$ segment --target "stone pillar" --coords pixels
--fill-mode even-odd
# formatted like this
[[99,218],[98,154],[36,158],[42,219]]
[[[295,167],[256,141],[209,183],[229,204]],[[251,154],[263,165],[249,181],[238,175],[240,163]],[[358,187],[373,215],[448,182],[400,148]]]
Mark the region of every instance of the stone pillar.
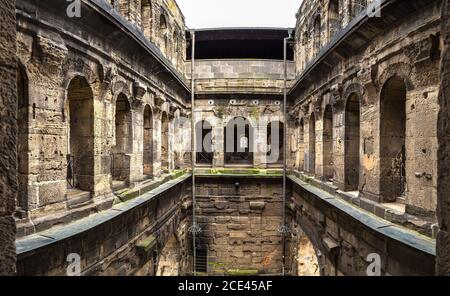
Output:
[[223,167],[224,165],[224,139],[225,141],[224,126],[227,124],[223,122],[223,119],[213,117],[215,120],[215,122],[211,122],[212,126],[212,146],[214,154],[213,161],[213,167]]
[[450,39],[450,24],[449,20],[450,10],[450,0],[444,0],[442,8],[442,20],[441,31],[443,51],[442,52],[440,80],[441,87],[439,97],[440,110],[438,121],[438,140],[439,144],[438,157],[438,182],[437,186],[438,196],[438,201],[437,214],[440,229],[437,236],[436,255],[437,264],[436,273],[439,275],[450,275],[450,235],[449,231],[450,225],[450,172],[449,168],[450,160],[450,109],[449,105],[450,95],[450,49],[449,45]]
[[317,178],[323,178],[324,174],[323,157],[323,147],[324,143],[323,142],[324,122],[323,115],[320,110],[320,113],[317,113],[316,124],[316,146],[315,151],[316,155],[315,166],[315,174]]
[[254,159],[253,164],[255,168],[262,169],[267,168],[267,155],[266,151],[267,143],[267,124],[270,123],[266,120],[255,120],[256,124],[253,128],[254,130],[254,143],[253,147],[254,151]]
[[334,127],[333,136],[334,146],[333,151],[334,173],[334,183],[340,190],[344,190],[345,179],[344,175],[345,167],[344,168],[345,158],[344,150],[345,144],[345,136],[344,113],[344,103],[334,105]]
[[16,230],[14,219],[12,215],[15,208],[15,203],[17,195],[17,169],[16,146],[17,124],[16,120],[17,106],[16,73],[16,45],[15,0],[5,0],[0,7],[0,43],[2,48],[0,52],[0,120],[2,128],[0,128],[0,154],[2,157],[0,164],[0,275],[13,275],[16,270],[15,236]]

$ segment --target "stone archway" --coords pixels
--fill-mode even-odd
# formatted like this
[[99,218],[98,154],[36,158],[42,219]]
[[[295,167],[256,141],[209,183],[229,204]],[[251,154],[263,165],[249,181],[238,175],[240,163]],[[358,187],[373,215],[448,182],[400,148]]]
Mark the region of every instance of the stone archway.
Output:
[[112,164],[111,168],[113,180],[122,181],[129,181],[130,171],[130,159],[129,155],[132,149],[132,117],[130,104],[126,96],[121,93],[117,98],[115,108],[115,145],[112,149]]
[[383,202],[397,201],[396,199],[405,195],[406,189],[406,89],[406,85],[401,77],[395,76],[386,81],[382,89],[380,99],[380,185],[380,196]]
[[298,236],[297,248],[295,253],[296,275],[301,276],[320,276],[320,269],[317,256],[315,252],[314,248],[311,242],[305,234],[301,232]]
[[180,265],[181,258],[179,250],[179,245],[175,234],[173,234],[168,240],[163,248],[160,253],[158,263],[156,269],[156,276],[180,276],[180,269],[181,263]]
[[354,93],[348,97],[345,108],[345,144],[344,149],[345,153],[344,166],[344,191],[357,191],[359,184],[360,158],[360,98]]
[[63,119],[67,122],[67,134],[68,138],[67,153],[67,174],[68,188],[72,190],[92,191],[94,187],[94,101],[92,88],[84,77],[80,76],[75,76],[70,82],[67,91],[66,109],[65,114],[67,118]]

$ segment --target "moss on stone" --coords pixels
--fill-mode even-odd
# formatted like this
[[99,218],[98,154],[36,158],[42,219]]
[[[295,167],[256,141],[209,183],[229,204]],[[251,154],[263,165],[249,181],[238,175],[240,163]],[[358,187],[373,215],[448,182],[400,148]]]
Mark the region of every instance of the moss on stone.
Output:
[[259,274],[258,270],[254,269],[230,269],[232,270],[228,270],[227,273],[230,276],[252,276],[257,275]]
[[136,248],[141,252],[147,252],[151,250],[156,244],[156,237],[153,235],[151,235],[146,238],[140,241],[136,244]]

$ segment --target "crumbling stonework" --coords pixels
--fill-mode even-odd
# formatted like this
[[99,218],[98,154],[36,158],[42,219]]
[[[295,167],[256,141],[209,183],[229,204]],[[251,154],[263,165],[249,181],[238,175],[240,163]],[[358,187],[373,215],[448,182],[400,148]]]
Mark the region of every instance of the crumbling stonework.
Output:
[[437,262],[436,271],[438,275],[450,275],[450,255],[448,251],[450,247],[450,236],[448,229],[450,222],[449,217],[450,205],[449,201],[450,183],[448,161],[450,156],[449,145],[450,140],[449,135],[449,112],[448,103],[450,87],[450,57],[449,42],[450,24],[449,20],[450,14],[450,4],[447,0],[443,1],[441,15],[442,19],[441,32],[442,52],[440,70],[440,86],[439,101],[440,107],[438,127],[439,156],[438,167],[438,205],[437,212],[440,229],[437,238]]
[[16,34],[14,8],[15,1],[10,0],[2,2],[0,9],[0,115],[0,120],[1,124],[0,131],[0,275],[13,275],[16,269],[15,265],[16,257],[14,243],[16,231],[13,216],[12,217],[15,208],[17,193],[17,177],[16,140],[17,123],[16,119],[17,105],[16,73],[15,42],[14,42]]
[[[186,275],[192,271],[192,259],[190,250],[189,221],[189,179],[181,178],[181,180],[174,180],[166,184],[166,190],[156,191],[152,194],[147,194],[129,203],[122,203],[115,206],[111,209],[74,223],[72,227],[53,229],[26,237],[17,241],[18,249],[18,258],[17,269],[19,275],[70,275],[73,261],[68,256],[73,253],[80,257],[80,275],[136,275],[145,276],[161,274],[162,269],[165,275]],[[165,262],[169,259],[178,263],[168,271]],[[40,246],[34,242],[43,242]]]
[[[289,132],[303,139],[303,151],[297,150],[294,170],[303,171],[319,179],[330,181],[342,191],[359,191],[360,198],[384,204],[400,204],[407,214],[420,216],[426,221],[435,221],[437,170],[437,126],[438,100],[439,14],[440,1],[399,1],[398,5],[415,12],[414,20],[406,18],[389,5],[382,8],[380,17],[372,17],[363,10],[356,16],[344,10],[352,5],[341,5],[343,1],[304,1],[298,18],[296,39],[297,69],[307,73],[293,82],[290,97],[294,101],[290,113],[294,119],[291,125],[300,130]],[[339,44],[331,37],[334,33],[331,15],[337,4],[342,17],[340,36],[346,41]],[[311,36],[315,18],[320,18],[320,41],[315,50],[311,50],[315,41]],[[355,25],[354,18],[363,23],[357,26],[356,33],[349,30]],[[396,25],[389,25],[389,15],[396,19]],[[416,23],[419,19],[423,30],[417,30]],[[386,22],[384,26],[376,26],[374,22]],[[303,27],[308,32],[309,39],[302,33]],[[431,234],[430,222],[425,232]],[[372,24],[377,28],[374,32]]]

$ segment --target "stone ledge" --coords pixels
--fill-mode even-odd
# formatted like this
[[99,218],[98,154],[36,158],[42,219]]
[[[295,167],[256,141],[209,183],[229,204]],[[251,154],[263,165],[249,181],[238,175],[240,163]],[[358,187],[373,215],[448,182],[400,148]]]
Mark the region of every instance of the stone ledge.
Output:
[[385,205],[364,197],[360,194],[356,195],[350,192],[345,192],[340,190],[330,182],[324,182],[300,172],[296,171],[291,173],[304,182],[316,187],[346,202],[369,212],[383,219],[393,223],[407,228],[429,237],[436,238],[436,221],[417,217],[413,215],[397,211]]
[[114,206],[110,209],[90,216],[75,222],[63,226],[27,236],[16,240],[16,250],[18,256],[58,242],[96,227],[128,211],[137,207],[142,204],[147,202],[169,189],[187,180],[192,175],[186,174],[178,178],[165,183],[145,194],[133,199]]
[[288,179],[331,206],[336,209],[348,215],[361,223],[367,227],[388,238],[401,243],[424,253],[434,256],[436,256],[436,243],[434,239],[424,236],[419,233],[398,225],[395,225],[375,215],[337,198],[333,195],[303,181],[299,178],[293,175],[288,175]]

